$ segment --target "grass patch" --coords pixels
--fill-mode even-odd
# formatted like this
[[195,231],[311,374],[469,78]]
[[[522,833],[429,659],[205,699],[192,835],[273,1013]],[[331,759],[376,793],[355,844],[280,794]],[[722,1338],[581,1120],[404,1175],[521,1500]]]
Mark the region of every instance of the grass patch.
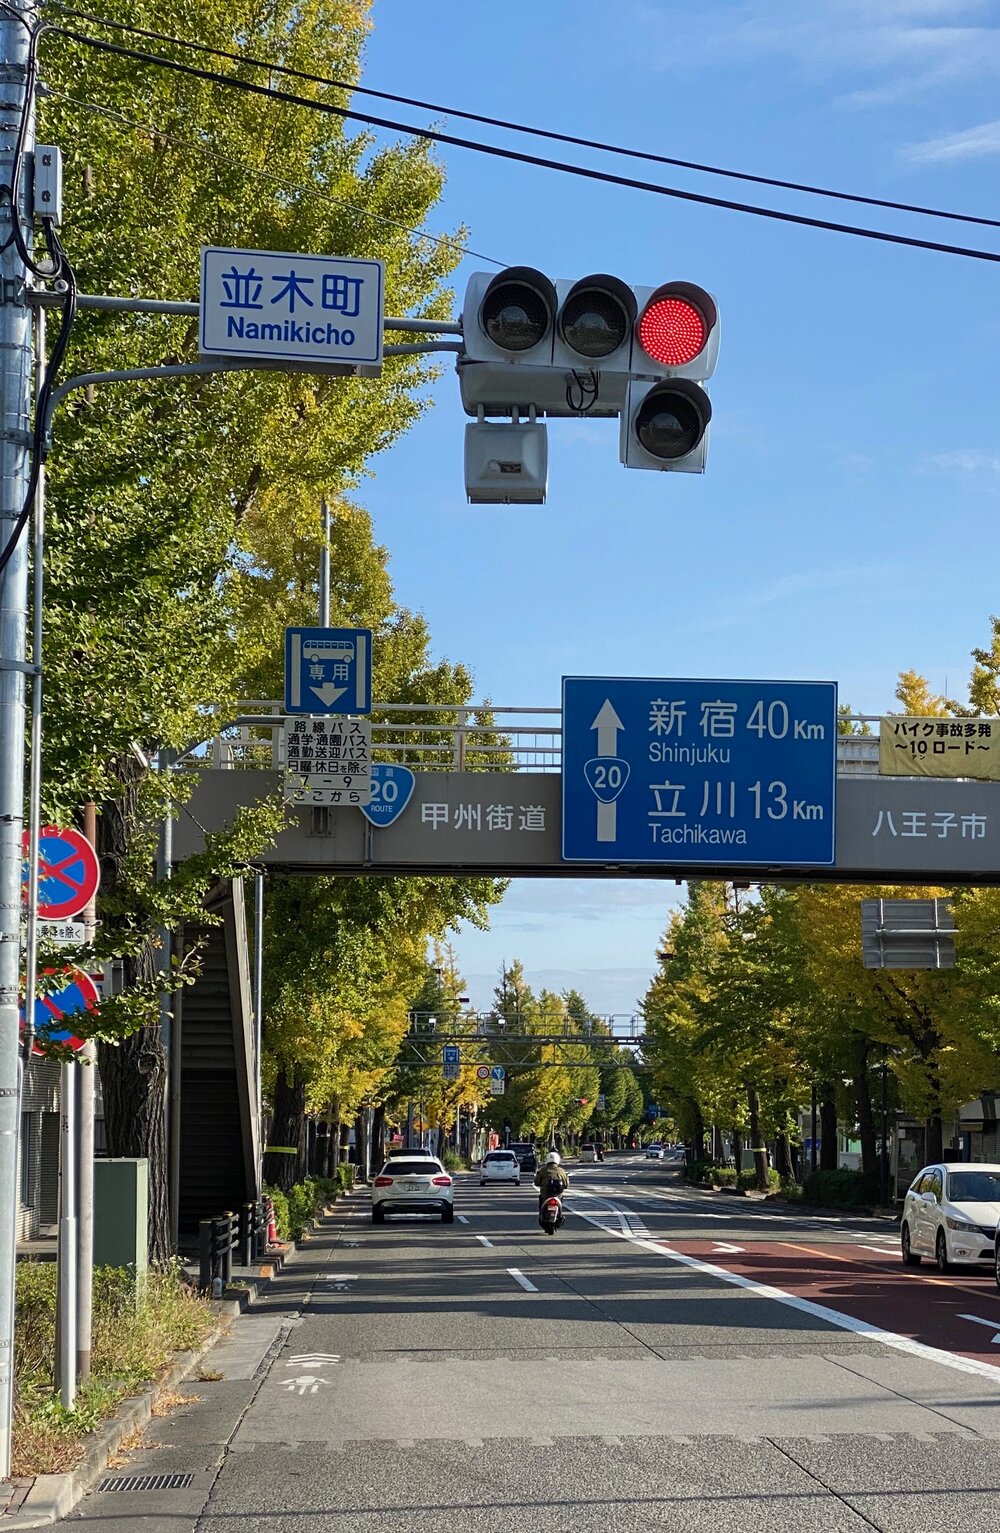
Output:
[[216,1322],[208,1304],[186,1286],[177,1267],[151,1273],[137,1289],[134,1277],[124,1269],[95,1268],[92,1375],[78,1390],[76,1409],[67,1412],[59,1402],[54,1379],[56,1287],[56,1264],[30,1261],[17,1264],[13,1474],[22,1475],[62,1472],[72,1468],[82,1455],[82,1439],[114,1412],[121,1399],[157,1378],[177,1352],[198,1347]]

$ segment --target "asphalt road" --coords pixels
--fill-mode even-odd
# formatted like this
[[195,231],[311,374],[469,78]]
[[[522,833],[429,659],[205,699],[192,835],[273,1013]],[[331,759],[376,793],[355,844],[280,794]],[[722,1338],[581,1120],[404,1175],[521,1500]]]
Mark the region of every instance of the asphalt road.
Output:
[[150,1429],[159,1445],[133,1455],[125,1474],[191,1474],[191,1484],[175,1490],[93,1494],[76,1511],[90,1533],[121,1533],[139,1519],[144,1533],[445,1533],[535,1533],[649,1530],[860,1531],[960,1533],[996,1523],[1000,1501],[1000,1303],[989,1271],[948,1275],[900,1266],[895,1226],[883,1220],[816,1218],[786,1207],[688,1191],[659,1163],[627,1158],[572,1170],[571,1215],[555,1240],[537,1230],[533,1188],[485,1188],[463,1178],[453,1226],[420,1218],[372,1226],[367,1198],[359,1194],[289,1266],[264,1304],[239,1321],[206,1365],[224,1377],[190,1385],[188,1404]]

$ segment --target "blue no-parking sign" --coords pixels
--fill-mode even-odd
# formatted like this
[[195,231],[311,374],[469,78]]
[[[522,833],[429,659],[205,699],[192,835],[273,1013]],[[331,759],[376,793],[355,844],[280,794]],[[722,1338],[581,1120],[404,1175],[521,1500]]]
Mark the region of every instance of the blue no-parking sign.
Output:
[[[84,1047],[86,1040],[75,1032],[73,1019],[85,1013],[94,1013],[98,1009],[99,995],[96,986],[89,976],[81,970],[69,966],[63,970],[45,970],[51,987],[35,999],[33,1016],[35,1033],[41,1043],[58,1044],[70,1052],[75,1052]],[[23,1002],[19,1010],[22,1028],[27,1014]],[[44,1054],[44,1049],[35,1047],[33,1053]]]

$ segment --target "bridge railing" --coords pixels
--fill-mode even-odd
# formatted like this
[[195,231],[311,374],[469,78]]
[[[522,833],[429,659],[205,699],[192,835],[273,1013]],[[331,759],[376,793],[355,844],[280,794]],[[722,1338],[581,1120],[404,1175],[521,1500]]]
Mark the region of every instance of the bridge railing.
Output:
[[[404,764],[415,770],[456,771],[560,772],[561,768],[561,708],[501,706],[487,703],[462,706],[420,703],[377,703],[371,714],[373,756],[376,761]],[[250,700],[240,703],[238,718],[186,757],[186,764],[227,769],[285,769],[285,714],[281,700]],[[855,734],[837,737],[837,773],[848,775],[878,775],[879,751],[877,720],[852,715],[852,724],[877,726],[871,735]]]

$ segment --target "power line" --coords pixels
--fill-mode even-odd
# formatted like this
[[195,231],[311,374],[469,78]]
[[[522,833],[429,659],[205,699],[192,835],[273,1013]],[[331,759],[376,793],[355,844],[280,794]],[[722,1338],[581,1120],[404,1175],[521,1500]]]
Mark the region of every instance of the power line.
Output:
[[357,204],[333,197],[315,185],[297,183],[191,140],[164,131],[118,111],[43,85],[39,93],[69,102],[86,110],[106,117],[183,149],[243,171],[249,176],[270,181],[282,189],[312,196],[336,206],[347,209],[366,219],[407,232],[436,245],[453,249],[463,256],[470,256],[501,268],[508,264],[445,237],[435,236],[400,221],[373,212]]
[[783,223],[835,232],[884,243],[1000,264],[1000,253],[953,245],[826,220],[684,190],[483,143],[432,129],[424,128],[297,95],[271,86],[266,86],[80,34],[68,28],[52,26],[52,34],[61,35],[105,53],[162,68],[229,88],[323,113],[505,160],[555,171],[591,181],[649,193],[698,205],[709,206]]
[[327,77],[246,54],[239,53],[103,17],[62,4],[60,0],[49,0],[49,4],[64,14],[136,36],[303,81],[378,99],[533,137],[714,176],[851,203],[992,228],[1000,228],[999,219],[906,203],[736,170],[601,141],[482,114]]

